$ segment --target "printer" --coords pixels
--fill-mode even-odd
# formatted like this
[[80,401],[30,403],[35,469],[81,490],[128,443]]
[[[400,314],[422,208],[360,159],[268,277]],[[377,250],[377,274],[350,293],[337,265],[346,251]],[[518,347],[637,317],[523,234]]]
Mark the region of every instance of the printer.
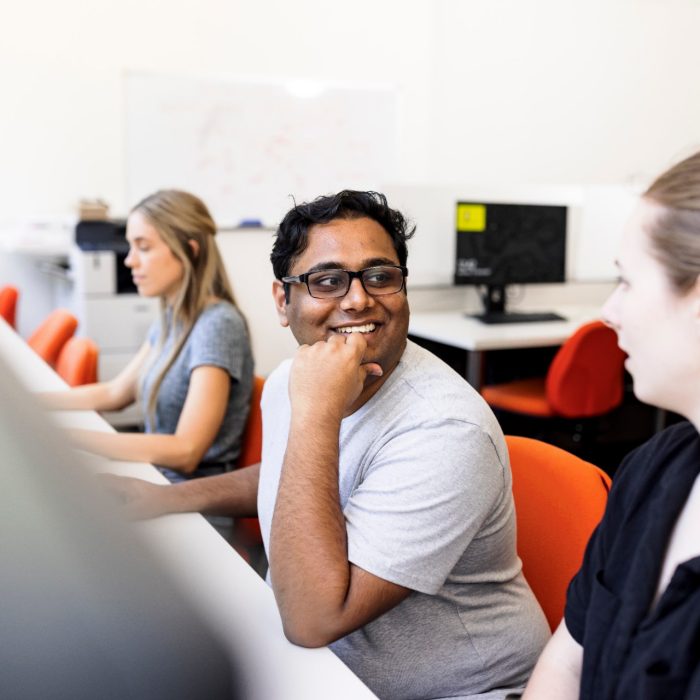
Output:
[[137,292],[129,269],[125,266],[124,261],[128,253],[128,243],[126,239],[126,220],[82,220],[77,223],[75,231],[75,243],[78,250],[73,252],[75,260],[71,266],[76,272],[81,271],[85,286],[84,293],[111,294],[132,294]]

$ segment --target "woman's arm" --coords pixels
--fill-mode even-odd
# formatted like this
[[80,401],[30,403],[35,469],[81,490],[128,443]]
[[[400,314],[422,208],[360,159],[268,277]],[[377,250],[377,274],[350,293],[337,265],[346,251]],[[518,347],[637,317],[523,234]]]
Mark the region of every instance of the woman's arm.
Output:
[[579,696],[583,650],[570,634],[563,619],[557,629],[540,656],[523,696],[523,700],[577,700]]
[[186,474],[192,473],[197,467],[218,433],[224,418],[231,388],[231,377],[225,369],[213,366],[199,366],[191,372],[188,391],[175,433],[171,435],[157,434],[107,433],[87,430],[69,430],[74,446],[114,459],[155,463]]
[[113,380],[73,388],[68,390],[53,392],[46,392],[39,394],[40,401],[46,408],[54,410],[85,410],[108,411],[120,410],[135,402],[138,378],[141,370],[149,354],[151,347],[147,341],[122,371]]

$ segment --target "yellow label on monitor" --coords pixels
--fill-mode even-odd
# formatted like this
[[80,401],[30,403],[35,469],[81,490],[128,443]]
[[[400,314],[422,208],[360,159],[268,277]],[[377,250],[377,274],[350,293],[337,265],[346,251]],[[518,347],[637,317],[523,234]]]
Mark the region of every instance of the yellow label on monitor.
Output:
[[482,204],[463,204],[461,203],[457,205],[457,232],[483,232],[486,228],[486,206]]

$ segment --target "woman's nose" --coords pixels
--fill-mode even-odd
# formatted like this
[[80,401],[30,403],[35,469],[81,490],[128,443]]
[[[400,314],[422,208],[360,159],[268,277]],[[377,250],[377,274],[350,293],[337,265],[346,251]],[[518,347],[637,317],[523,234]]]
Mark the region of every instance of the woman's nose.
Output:
[[617,311],[617,301],[619,288],[616,288],[604,303],[601,310],[601,320],[608,326],[617,331],[619,327],[619,319]]

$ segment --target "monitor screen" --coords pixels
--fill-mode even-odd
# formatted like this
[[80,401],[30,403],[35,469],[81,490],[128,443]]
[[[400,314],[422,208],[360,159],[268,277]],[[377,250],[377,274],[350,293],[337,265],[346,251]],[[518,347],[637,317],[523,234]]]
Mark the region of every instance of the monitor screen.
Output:
[[455,277],[455,284],[505,285],[519,283],[548,283],[565,281],[566,228],[567,212],[566,206],[518,204],[503,204],[476,202],[458,202],[456,216],[457,243]]

